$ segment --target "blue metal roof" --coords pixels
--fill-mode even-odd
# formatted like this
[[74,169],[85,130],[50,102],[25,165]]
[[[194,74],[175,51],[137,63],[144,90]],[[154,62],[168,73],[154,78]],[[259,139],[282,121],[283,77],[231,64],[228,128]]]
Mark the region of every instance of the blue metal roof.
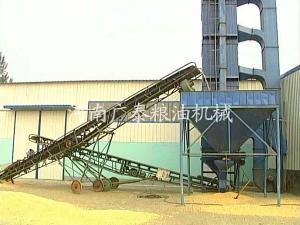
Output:
[[281,79],[283,79],[292,74],[299,70],[300,70],[300,65],[299,65],[294,68],[288,71],[282,75],[281,74]]
[[73,110],[77,107],[75,105],[63,104],[61,105],[4,105],[3,108],[12,110],[17,111],[62,111],[69,110]]

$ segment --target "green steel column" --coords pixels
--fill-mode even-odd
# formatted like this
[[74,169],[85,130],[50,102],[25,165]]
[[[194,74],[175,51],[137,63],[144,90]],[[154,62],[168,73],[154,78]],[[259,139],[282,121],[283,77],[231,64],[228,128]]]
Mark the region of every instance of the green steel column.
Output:
[[[39,111],[38,126],[38,136],[42,135],[41,134],[41,123],[42,115],[42,111]],[[39,163],[36,163],[35,178],[36,179],[38,179],[39,175],[39,171],[38,166],[39,168]],[[37,143],[37,152],[41,151],[40,150],[40,145],[41,144]]]
[[[68,114],[68,110],[66,110],[65,113],[65,119],[64,123],[65,121],[64,128],[64,136],[66,134],[67,130],[67,122]],[[62,168],[63,166],[62,176],[62,180],[65,180],[65,156],[63,159],[63,165]]]
[[16,129],[16,125],[17,119],[16,121],[17,117],[17,111],[14,111],[14,123],[13,132],[13,136],[12,151],[11,162],[15,161],[14,160],[14,155],[15,141]]
[[[183,142],[184,135],[183,130],[183,121],[181,118],[180,123],[180,192],[181,198],[180,196],[181,205],[185,204],[184,203],[184,194],[183,177],[183,147],[184,149]],[[180,92],[180,94],[180,101],[182,97],[181,94]]]

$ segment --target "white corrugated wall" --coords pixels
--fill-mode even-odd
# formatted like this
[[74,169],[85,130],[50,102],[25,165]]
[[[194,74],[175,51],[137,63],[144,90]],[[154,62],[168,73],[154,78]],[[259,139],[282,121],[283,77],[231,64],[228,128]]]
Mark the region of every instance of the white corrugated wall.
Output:
[[[123,99],[150,84],[152,81],[80,81],[76,82],[20,83],[4,84],[0,85],[0,96],[8,96],[0,100],[0,108],[4,105],[21,104],[69,104],[78,106],[76,111],[68,111],[67,116],[66,130],[68,131],[79,125],[87,120],[87,115],[88,101],[119,101]],[[128,123],[119,129],[115,134],[114,141],[119,142],[126,142],[149,143],[153,142],[162,143],[179,143],[179,123],[144,123],[140,124],[134,123]],[[35,111],[18,111],[16,121],[14,160],[23,158],[30,147],[36,150],[36,145],[28,141],[28,135],[33,133],[37,135],[38,131],[39,112]],[[64,134],[65,124],[65,111],[57,112],[43,111],[41,114],[41,126],[40,135],[55,139]],[[62,167],[56,163],[38,171],[39,178],[48,179],[61,179],[62,175]],[[13,124],[14,112],[10,111],[4,113],[0,113],[0,120],[7,121],[4,123],[0,123],[0,126],[4,126],[7,131],[3,132],[11,135],[13,128]],[[240,90],[250,89],[261,89],[260,83],[255,81],[241,82]],[[200,135],[195,128],[191,135],[191,142]],[[179,95],[178,93],[167,99],[170,101],[179,101]],[[34,172],[25,177],[35,177]],[[200,82],[199,84],[197,89],[201,89]]]
[[12,138],[13,136],[14,117],[14,113],[13,113],[10,111],[4,110],[6,111],[0,111],[0,138]]
[[292,74],[284,78],[281,83],[282,89],[282,97],[284,125],[284,133],[287,139],[287,147],[286,170],[300,170],[300,110],[300,69]]
[[0,165],[3,164],[7,164],[12,162],[13,143],[14,125],[14,113],[13,113],[9,111],[0,111]]
[[[33,143],[28,140],[28,136],[31,134],[38,134],[38,130],[39,112],[23,111],[19,111],[18,110],[16,119],[15,142],[13,160],[14,161],[22,159],[26,156],[26,153],[30,148],[36,151],[37,150],[37,146]],[[33,178],[35,177],[35,173],[34,171],[30,173],[25,175],[24,178]]]
[[[43,111],[41,114],[41,124],[40,135],[44,137],[49,137],[47,138],[55,139],[60,136],[64,134],[65,128],[65,112],[63,111]],[[60,179],[62,178],[62,174],[63,168],[59,164],[59,162],[54,162],[54,163],[47,166],[39,169],[39,173],[38,177],[41,179]],[[61,159],[61,163],[63,163],[62,161]]]

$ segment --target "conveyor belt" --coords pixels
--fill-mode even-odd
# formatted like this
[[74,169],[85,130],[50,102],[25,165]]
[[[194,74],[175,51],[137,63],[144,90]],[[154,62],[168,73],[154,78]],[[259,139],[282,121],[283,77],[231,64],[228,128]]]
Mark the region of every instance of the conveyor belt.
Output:
[[190,80],[202,74],[194,63],[189,63],[143,89],[110,108],[106,112],[102,118],[97,118],[82,124],[47,145],[43,145],[40,151],[31,156],[15,162],[0,172],[0,180],[8,180],[16,178],[36,169],[42,167],[59,160],[73,152],[79,149],[85,148],[98,141],[129,121],[132,116],[134,110],[137,105],[145,105],[146,109],[161,101],[179,90],[180,90],[180,83],[185,80]]
[[[180,174],[179,172],[161,168],[151,165],[127,159],[116,156],[109,154],[88,149],[81,149],[83,150],[77,151],[69,156],[70,159],[75,162],[77,161],[82,168],[89,167],[89,171],[94,174],[96,179],[97,179],[99,171],[96,169],[100,167],[107,171],[112,172],[116,174],[134,177],[139,178],[154,178],[155,180],[158,171],[163,170],[169,172],[168,178],[160,181],[176,184],[179,184]],[[190,176],[191,186],[196,187],[200,187],[204,186],[208,187],[217,188],[217,180],[207,177],[200,177]],[[184,174],[183,177],[185,185],[188,183],[188,175]]]

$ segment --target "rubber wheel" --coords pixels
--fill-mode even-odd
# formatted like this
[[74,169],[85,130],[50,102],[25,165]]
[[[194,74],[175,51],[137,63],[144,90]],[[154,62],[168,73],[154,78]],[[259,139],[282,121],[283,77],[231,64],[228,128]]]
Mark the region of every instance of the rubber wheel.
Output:
[[72,193],[76,194],[80,194],[82,189],[82,186],[80,181],[76,180],[74,180],[71,185],[71,189]]
[[119,179],[115,177],[112,177],[109,179],[111,183],[111,188],[113,189],[117,189],[119,185]]
[[93,183],[93,191],[98,192],[103,192],[104,188],[104,186],[102,180],[95,180]]
[[110,180],[106,179],[102,179],[103,185],[103,191],[106,192],[111,190],[111,184]]
[[129,171],[129,175],[132,176],[136,177],[138,173],[137,169],[133,168],[132,167]]
[[146,172],[142,171],[141,170],[140,177],[145,178],[146,176]]

